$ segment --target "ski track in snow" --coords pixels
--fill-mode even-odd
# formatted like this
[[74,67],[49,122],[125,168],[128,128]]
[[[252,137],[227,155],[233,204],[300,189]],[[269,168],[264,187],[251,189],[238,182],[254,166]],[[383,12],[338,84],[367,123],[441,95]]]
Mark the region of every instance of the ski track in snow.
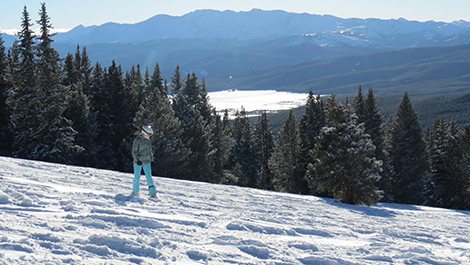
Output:
[[399,204],[381,204],[370,207],[355,206],[338,203],[331,199],[280,193],[237,187],[194,182],[155,177],[159,200],[147,198],[144,179],[140,197],[130,197],[133,174],[0,157],[0,264],[470,264],[470,212]]

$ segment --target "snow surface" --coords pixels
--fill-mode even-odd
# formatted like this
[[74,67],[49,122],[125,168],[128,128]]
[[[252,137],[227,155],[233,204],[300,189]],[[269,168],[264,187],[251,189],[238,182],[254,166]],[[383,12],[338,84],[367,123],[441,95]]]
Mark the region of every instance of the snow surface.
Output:
[[[253,112],[258,113],[263,111],[272,112],[279,110],[287,110],[301,106],[306,104],[308,93],[298,93],[286,92],[271,90],[223,90],[225,91],[209,92],[208,94],[211,105],[215,107],[219,112],[223,112],[227,109],[231,118],[235,117],[236,111],[241,111],[242,107],[245,108],[245,112]],[[254,115],[246,115],[250,117]]]
[[338,203],[331,199],[280,193],[237,187],[177,180],[155,177],[159,200],[152,200],[142,193],[140,198],[130,196],[133,174],[0,157],[0,264],[470,264],[470,212],[399,204],[381,204],[370,207],[355,206]]

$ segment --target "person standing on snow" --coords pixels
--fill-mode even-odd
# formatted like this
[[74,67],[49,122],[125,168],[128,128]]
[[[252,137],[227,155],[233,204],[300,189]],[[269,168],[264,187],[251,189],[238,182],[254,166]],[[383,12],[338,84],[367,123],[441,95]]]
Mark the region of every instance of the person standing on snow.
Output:
[[151,126],[143,126],[142,130],[140,135],[136,137],[133,143],[132,150],[134,170],[134,175],[133,188],[132,195],[138,195],[140,186],[140,180],[142,169],[143,169],[146,177],[149,188],[149,193],[151,197],[156,197],[156,189],[152,178],[151,167],[151,163],[154,159],[152,147],[150,138],[153,134],[153,130]]

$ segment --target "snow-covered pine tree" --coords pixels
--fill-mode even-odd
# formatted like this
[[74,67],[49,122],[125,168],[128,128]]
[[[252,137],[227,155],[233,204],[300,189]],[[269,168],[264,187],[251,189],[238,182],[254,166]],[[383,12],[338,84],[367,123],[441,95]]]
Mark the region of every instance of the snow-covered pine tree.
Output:
[[269,168],[273,174],[273,184],[274,190],[285,192],[290,192],[294,191],[295,175],[297,173],[296,168],[299,162],[300,146],[299,131],[293,110],[290,110],[289,115],[286,120],[278,135],[278,139],[271,157],[269,160]]
[[[35,71],[36,67],[35,60],[35,42],[34,40],[35,36],[33,30],[31,29],[32,25],[26,5],[24,7],[22,18],[21,30],[18,34],[19,44],[19,68],[14,70],[18,71],[17,75],[18,79],[15,78],[18,89],[25,90],[30,92],[35,90]],[[22,92],[26,92],[21,90],[20,94],[27,94]]]
[[462,148],[461,135],[457,128],[455,121],[448,125],[444,117],[441,117],[436,120],[433,130],[430,134],[430,147],[431,175],[430,182],[431,186],[430,197],[428,203],[430,205],[449,208],[462,209],[466,209],[470,205],[466,205],[464,198],[470,187],[469,179],[470,169],[470,165],[463,160],[464,151]]
[[364,122],[365,132],[371,136],[372,143],[377,147],[373,155],[377,160],[383,161],[381,176],[381,178],[378,185],[379,189],[383,191],[383,201],[391,201],[391,192],[392,188],[390,179],[392,174],[391,169],[388,163],[388,160],[384,152],[385,145],[384,138],[384,132],[382,127],[383,119],[381,114],[372,88],[369,88],[367,96],[365,100],[364,105],[363,121],[359,120],[361,122]]
[[35,59],[35,45],[33,31],[30,29],[32,25],[26,6],[23,8],[21,30],[18,34],[18,41],[14,43],[9,59],[14,83],[13,91],[10,95],[9,104],[12,110],[11,120],[14,127],[14,145],[15,155],[22,156],[23,154],[16,153],[20,147],[28,145],[30,129],[31,129],[30,123],[36,120],[35,114],[40,110],[35,109],[36,82],[34,73],[36,68]]
[[390,165],[393,169],[392,184],[392,192],[395,202],[401,203],[420,204],[424,203],[424,191],[426,179],[429,169],[426,147],[418,117],[412,106],[408,93],[406,92],[398,108],[397,114],[388,130],[388,137],[387,150]]
[[320,96],[314,96],[313,91],[310,89],[307,100],[305,112],[300,119],[299,129],[299,133],[301,149],[299,157],[298,173],[295,174],[298,178],[295,182],[297,183],[296,188],[297,192],[304,194],[310,193],[310,189],[308,187],[308,183],[306,179],[307,169],[308,164],[315,162],[309,154],[309,151],[313,149],[315,144],[315,139],[319,134],[326,122],[326,112],[324,107],[324,103]]
[[151,138],[155,159],[152,171],[157,175],[175,178],[182,178],[182,174],[186,173],[187,160],[190,153],[190,150],[184,146],[181,140],[182,131],[180,127],[180,122],[176,116],[171,104],[170,100],[164,92],[161,75],[159,67],[155,67],[152,77],[150,79],[147,68],[145,76],[148,81],[144,81],[143,95],[144,97],[134,118],[134,126],[139,134],[143,125],[151,125],[154,130],[154,134]]
[[184,94],[180,93],[173,100],[173,106],[176,116],[180,120],[182,132],[181,137],[184,146],[191,151],[187,160],[187,164],[183,172],[180,177],[185,179],[201,181],[209,181],[214,178],[213,166],[211,165],[210,152],[212,148],[210,144],[211,134],[206,121],[204,121],[198,110],[188,102]]
[[334,197],[342,202],[352,204],[362,204],[369,205],[377,203],[381,197],[376,185],[380,178],[379,173],[381,169],[381,161],[376,160],[372,155],[375,150],[369,135],[364,132],[364,127],[362,123],[357,124],[357,117],[349,106],[336,101],[334,93],[328,100],[327,107],[328,111],[327,116],[326,126],[322,128],[321,133],[317,136],[315,147],[310,153],[315,162],[308,166],[309,171],[308,180],[310,187],[316,188],[321,192],[328,192],[332,193]]
[[259,163],[258,174],[258,187],[262,189],[272,190],[272,174],[269,169],[269,160],[274,150],[275,144],[274,139],[267,115],[267,111],[263,111],[262,115],[258,119],[255,125],[254,130],[254,149],[255,155],[258,159]]
[[252,187],[256,187],[258,163],[253,146],[253,141],[252,126],[246,115],[245,107],[242,107],[241,111],[237,112],[236,117],[233,123],[232,133],[235,143],[230,156],[230,164],[233,173],[238,180],[238,185]]
[[38,23],[40,27],[40,34],[38,37],[36,75],[36,88],[32,98],[31,107],[34,112],[34,119],[29,121],[28,128],[22,132],[23,141],[18,152],[20,156],[33,159],[65,163],[70,162],[70,154],[78,148],[74,143],[76,132],[72,127],[72,123],[64,115],[70,95],[69,89],[62,85],[62,72],[59,54],[51,45],[53,41],[50,31],[52,27],[50,23],[50,18],[47,13],[45,3],[42,3]]
[[9,64],[7,60],[7,56],[5,52],[5,48],[3,38],[0,32],[0,155],[7,156],[11,155],[12,150],[13,134],[11,121],[10,119],[11,111],[10,107],[7,102],[8,96],[11,92],[12,86],[13,86],[11,77]]
[[[182,88],[177,90],[180,92],[173,97],[173,108],[177,117],[181,123],[182,133],[181,138],[185,147],[191,150],[188,161],[184,178],[193,180],[204,181],[209,181],[215,178],[215,174],[213,168],[213,154],[211,125],[202,116],[198,108],[200,101],[200,86],[197,81],[197,76],[193,73],[187,77]],[[178,73],[176,71],[172,80],[177,78]]]

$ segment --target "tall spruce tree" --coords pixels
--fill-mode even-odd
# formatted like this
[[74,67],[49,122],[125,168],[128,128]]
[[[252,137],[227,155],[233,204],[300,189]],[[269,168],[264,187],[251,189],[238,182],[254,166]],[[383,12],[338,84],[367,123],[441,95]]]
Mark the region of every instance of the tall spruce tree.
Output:
[[266,110],[262,114],[258,119],[255,125],[254,132],[254,149],[255,155],[258,159],[258,166],[259,164],[258,173],[258,187],[262,189],[272,190],[272,178],[273,176],[269,168],[269,161],[274,151],[275,144],[274,137],[272,133],[272,129],[269,123]]
[[225,177],[225,167],[228,163],[230,152],[234,144],[233,139],[231,135],[231,129],[229,125],[228,127],[220,115],[216,113],[215,108],[212,118],[214,122],[212,130],[212,146],[214,151],[212,153],[212,159],[214,162],[214,169],[215,177],[212,182],[220,183]]
[[13,84],[12,83],[11,74],[9,65],[5,51],[4,41],[0,32],[0,155],[6,156],[7,155],[11,155],[12,150],[13,134],[12,126],[10,118],[11,114],[11,109],[8,103],[8,96],[11,92]]
[[181,90],[183,86],[183,81],[181,78],[181,74],[179,65],[178,64],[171,79],[171,83],[172,87],[171,94],[174,96],[180,93]]
[[289,115],[286,120],[278,135],[278,139],[271,157],[269,160],[269,168],[273,174],[273,184],[274,190],[285,192],[292,192],[294,188],[294,177],[296,173],[296,167],[299,161],[300,147],[299,131],[293,110],[290,110]]
[[35,46],[33,31],[30,29],[32,25],[26,6],[23,8],[21,30],[18,34],[18,41],[12,46],[10,57],[10,65],[12,72],[12,76],[14,83],[13,93],[10,94],[9,103],[12,110],[11,119],[14,129],[14,143],[15,155],[23,156],[17,152],[20,147],[28,145],[30,130],[32,128],[31,123],[36,120],[35,114],[40,110],[35,107],[37,103],[35,98],[36,90],[35,70],[36,66],[35,61]]
[[124,86],[123,73],[120,65],[117,65],[113,59],[111,66],[108,67],[108,71],[105,74],[105,88],[108,92],[110,97],[106,99],[109,105],[109,109],[106,110],[108,117],[107,121],[100,126],[105,126],[100,133],[105,133],[109,138],[107,139],[110,143],[112,154],[111,161],[114,161],[113,169],[124,171],[129,171],[132,167],[131,147],[132,143],[132,137],[134,133],[133,126],[133,120],[135,113],[130,112],[130,100],[131,100],[129,88]]
[[186,100],[188,99],[184,94],[180,93],[173,99],[173,107],[176,115],[180,121],[182,130],[181,138],[185,147],[188,148],[191,152],[187,160],[187,165],[184,172],[181,176],[186,179],[201,181],[209,181],[215,177],[211,163],[210,157],[211,145],[210,141],[211,137],[210,131],[208,131],[208,125],[206,121],[204,121],[198,110]]
[[[82,88],[84,93],[89,97],[93,96],[92,95],[91,90],[91,79],[93,68],[91,65],[91,60],[90,60],[87,52],[86,47],[83,47],[80,57],[80,68]],[[75,63],[78,63],[77,59]],[[78,55],[76,54],[76,59]],[[77,46],[78,50],[79,46]]]
[[310,153],[315,162],[308,165],[309,171],[308,180],[311,187],[316,188],[321,192],[328,192],[332,193],[334,197],[345,203],[370,205],[378,202],[380,198],[380,194],[376,186],[376,184],[380,178],[379,173],[381,169],[381,162],[370,156],[375,151],[375,147],[370,139],[369,135],[364,133],[364,127],[362,123],[358,124],[357,117],[348,105],[337,102],[334,93],[328,100],[327,108],[328,110],[326,126],[322,128],[320,135],[316,139],[316,143],[314,148]]
[[232,134],[235,142],[230,157],[230,163],[233,173],[238,180],[238,185],[242,186],[253,187],[257,187],[257,175],[258,163],[253,146],[253,132],[252,126],[247,116],[243,106],[241,111],[236,113],[236,117],[233,123]]
[[393,170],[392,183],[392,192],[395,202],[401,203],[420,204],[424,203],[424,192],[427,175],[429,171],[429,166],[427,158],[426,147],[418,117],[412,106],[408,93],[406,92],[398,108],[397,115],[390,126],[388,139],[389,139],[387,150],[389,158],[389,163]]
[[358,93],[354,99],[354,106],[355,112],[358,118],[358,121],[359,123],[364,122],[367,120],[366,113],[366,100],[363,94],[362,87],[360,84],[358,91]]
[[296,191],[307,195],[310,192],[306,177],[308,164],[314,163],[314,161],[308,152],[313,149],[316,142],[316,138],[320,133],[321,129],[325,126],[326,120],[326,112],[324,107],[324,103],[319,95],[314,97],[313,91],[310,89],[307,101],[305,111],[300,120],[299,128],[299,132],[301,149],[299,157],[298,173],[296,173]]
[[363,120],[359,119],[359,122],[364,122],[365,129],[365,133],[369,134],[371,138],[372,142],[376,148],[373,156],[378,160],[383,161],[380,183],[378,185],[379,189],[383,191],[383,196],[382,201],[392,201],[391,192],[392,190],[390,177],[392,176],[391,169],[384,151],[385,146],[384,133],[382,126],[383,122],[383,119],[381,114],[372,88],[369,88],[367,96],[364,102],[363,112],[362,116]]
[[470,169],[469,164],[464,161],[464,151],[462,148],[461,135],[457,128],[455,121],[448,125],[444,117],[440,117],[436,121],[430,136],[430,150],[431,172],[431,189],[428,204],[441,207],[461,209],[467,209],[470,205],[466,205],[464,198],[470,187]]
[[35,71],[36,67],[35,58],[35,43],[34,39],[35,37],[34,33],[31,28],[33,24],[31,22],[30,16],[26,6],[23,8],[21,30],[18,34],[19,44],[19,64],[16,82],[19,89],[23,89],[30,90],[34,91],[35,79]]
[[120,68],[116,64],[114,60],[108,70],[104,68],[97,62],[94,68],[92,79],[92,86],[93,96],[92,100],[93,112],[95,113],[97,121],[97,137],[95,141],[97,144],[97,151],[100,158],[97,162],[97,167],[109,169],[117,169],[118,162],[118,158],[121,154],[120,149],[124,137],[122,119],[125,119],[120,113],[125,106],[122,100],[124,87]]
[[39,14],[41,18],[37,21],[40,27],[40,34],[38,38],[37,54],[38,58],[37,67],[37,88],[35,97],[37,105],[36,121],[33,126],[29,136],[31,141],[28,149],[23,149],[23,153],[27,156],[31,158],[55,162],[69,163],[71,153],[79,148],[74,144],[76,132],[72,127],[72,122],[64,116],[64,112],[66,111],[70,94],[69,88],[62,85],[62,72],[59,54],[52,46],[53,38],[54,34],[49,31],[53,28],[50,22],[50,17],[48,16],[45,3],[41,3],[41,8]]
[[[51,47],[52,39],[50,20],[44,2],[41,7],[39,23],[40,27],[39,43],[36,47],[33,38],[29,16],[26,7],[24,7],[22,29],[20,35],[19,55],[20,60],[16,74],[15,91],[10,101],[14,110],[12,120],[15,127],[15,142],[17,146],[16,155],[24,158],[66,163],[69,162],[69,155],[76,147],[73,143],[75,134],[70,121],[63,116],[64,112],[67,106],[68,90],[62,85],[60,59],[57,51]],[[34,59],[37,54],[37,61]]]
[[[83,79],[85,78],[82,74],[82,59],[79,47],[77,44],[77,50],[74,57],[71,53],[67,54],[64,65],[65,78],[64,79],[63,84],[70,87],[70,91],[71,95],[68,103],[68,107],[65,113],[65,117],[72,121],[73,127],[77,132],[75,139],[76,145],[82,147],[79,151],[72,154],[72,163],[77,165],[88,166],[94,166],[97,159],[97,147],[95,142],[97,125],[95,116],[91,109],[91,94],[85,94],[83,87],[86,84]],[[89,76],[87,80],[91,80]]]
[[[214,150],[211,142],[212,138],[211,126],[209,122],[203,119],[198,107],[200,104],[200,86],[197,81],[197,77],[194,73],[188,75],[182,88],[176,90],[180,92],[173,97],[173,108],[177,118],[181,121],[182,135],[182,140],[185,147],[191,150],[188,160],[186,178],[201,181],[210,181],[216,177],[213,168],[213,158],[212,153]],[[179,72],[175,71],[172,81],[178,79]]]

